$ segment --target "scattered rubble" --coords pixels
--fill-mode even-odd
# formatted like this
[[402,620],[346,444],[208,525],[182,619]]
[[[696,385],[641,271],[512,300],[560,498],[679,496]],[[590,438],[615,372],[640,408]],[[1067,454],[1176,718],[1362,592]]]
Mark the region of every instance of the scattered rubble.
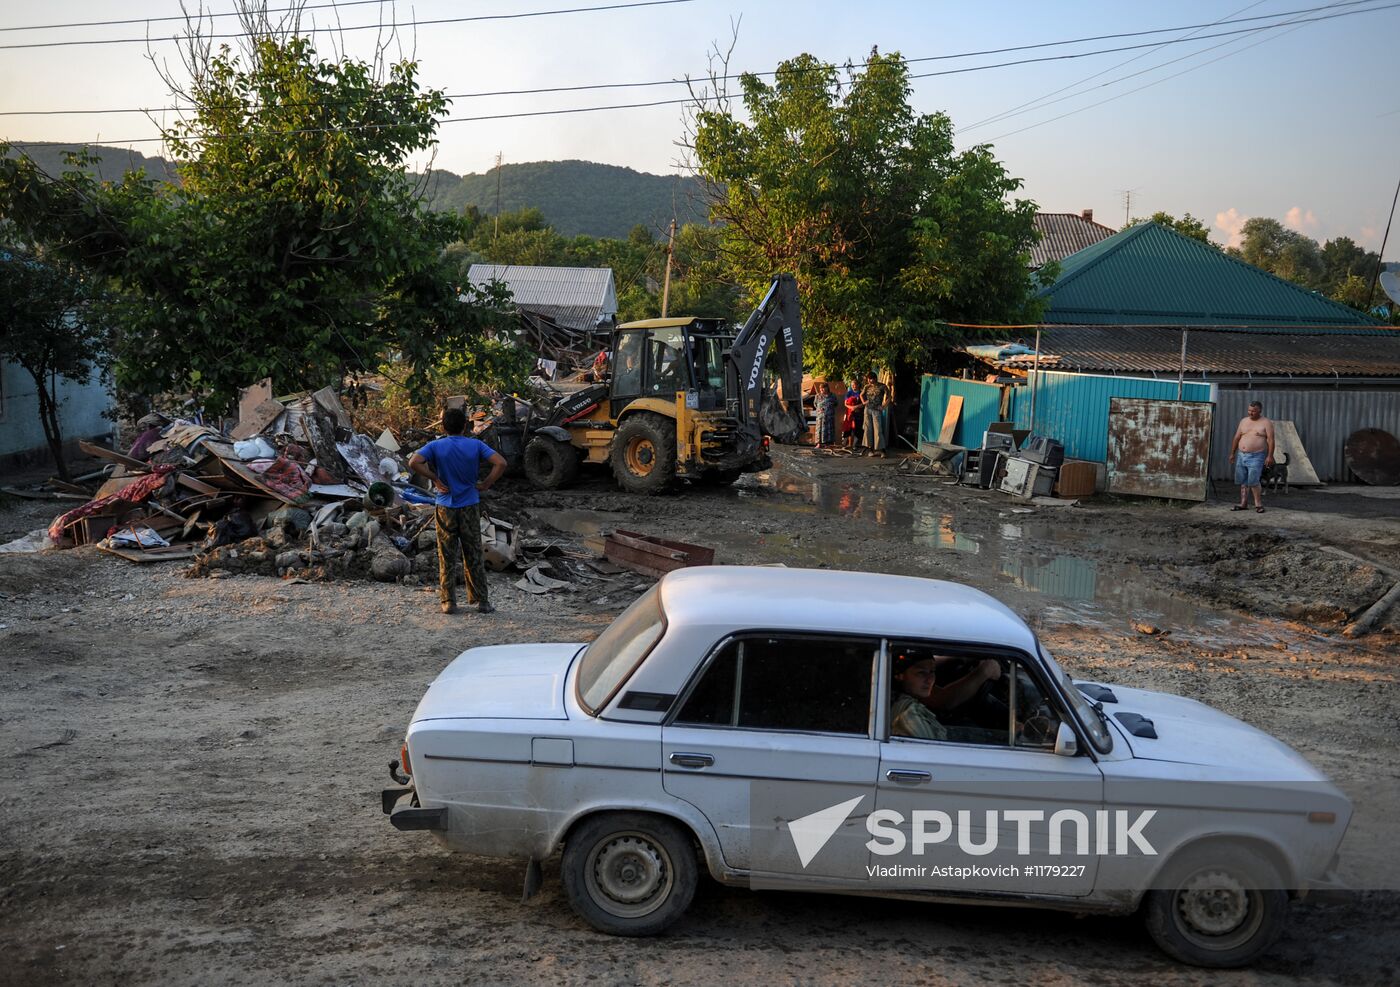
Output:
[[[81,449],[109,465],[82,478],[91,485],[63,484],[59,489],[13,490],[17,497],[68,502],[69,507],[48,526],[0,548],[9,553],[88,545],[133,564],[188,560],[187,577],[219,579],[242,575],[261,575],[298,581],[359,580],[434,585],[440,577],[433,496],[407,468],[404,444],[388,429],[374,439],[353,430],[353,421],[331,388],[277,399],[267,379],[240,394],[239,421],[226,430],[196,421],[147,416],[131,455],[83,442]],[[482,519],[482,544],[489,569],[522,573],[514,585],[527,594],[572,593],[598,607],[623,603],[641,589],[636,576],[579,545],[576,539],[545,538],[519,527],[519,518],[493,507]],[[655,571],[625,562],[632,571],[655,576]],[[464,580],[458,558],[456,579]]]

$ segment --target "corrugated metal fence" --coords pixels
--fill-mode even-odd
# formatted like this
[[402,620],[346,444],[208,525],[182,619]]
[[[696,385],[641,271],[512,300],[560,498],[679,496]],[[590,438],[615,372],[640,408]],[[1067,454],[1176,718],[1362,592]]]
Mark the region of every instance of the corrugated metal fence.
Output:
[[[1041,371],[1035,401],[1035,432],[1056,438],[1064,444],[1067,457],[1104,463],[1107,451],[1109,400],[1115,396],[1175,401],[1178,387],[1175,381]],[[965,400],[953,441],[958,445],[977,447],[989,423],[1002,419],[1003,412],[1021,428],[1030,428],[1031,390],[1029,384],[1001,385],[927,375],[922,378],[920,418],[920,440],[937,441],[949,397],[959,395]],[[1183,399],[1190,401],[1210,401],[1214,385],[1187,382]]]
[[[1064,444],[1066,457],[1097,462],[1107,461],[1109,402],[1114,397],[1159,400],[1177,400],[1177,381],[1040,371],[1035,401],[1035,432],[1053,437]],[[1031,379],[1037,375],[1028,373],[1028,383],[1014,389],[1014,419],[1018,428],[1031,428]],[[1186,382],[1182,398],[1187,401],[1211,401],[1212,384]]]
[[957,428],[952,440],[956,444],[971,447],[980,447],[983,434],[991,423],[1000,420],[1004,388],[1000,385],[953,378],[926,375],[922,378],[919,427],[920,442],[934,442],[938,440],[948,400],[953,395],[962,396],[964,401]]
[[1213,435],[1212,476],[1229,479],[1228,452],[1237,424],[1247,413],[1248,404],[1256,400],[1262,403],[1265,416],[1276,421],[1292,421],[1320,479],[1326,482],[1346,482],[1350,481],[1344,458],[1344,444],[1349,435],[1361,428],[1376,427],[1400,437],[1400,392],[1393,390],[1299,389],[1223,389],[1219,392]]

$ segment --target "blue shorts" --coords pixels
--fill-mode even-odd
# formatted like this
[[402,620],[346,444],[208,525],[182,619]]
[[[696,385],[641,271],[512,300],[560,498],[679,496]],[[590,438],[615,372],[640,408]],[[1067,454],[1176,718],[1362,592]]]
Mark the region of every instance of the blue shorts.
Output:
[[1234,476],[1236,484],[1243,486],[1259,486],[1267,457],[1267,450],[1257,452],[1237,452],[1236,457]]

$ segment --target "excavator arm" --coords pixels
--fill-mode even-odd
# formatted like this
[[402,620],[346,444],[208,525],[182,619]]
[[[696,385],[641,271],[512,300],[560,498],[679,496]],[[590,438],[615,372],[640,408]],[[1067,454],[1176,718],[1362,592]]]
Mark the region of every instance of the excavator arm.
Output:
[[[803,340],[796,280],[792,274],[780,274],[774,278],[758,307],[751,313],[729,349],[726,364],[728,410],[754,442],[761,441],[767,417],[768,432],[781,441],[791,441],[805,426],[805,418],[802,406]],[[781,398],[769,397],[771,406],[764,417],[765,367],[769,350],[775,343]]]

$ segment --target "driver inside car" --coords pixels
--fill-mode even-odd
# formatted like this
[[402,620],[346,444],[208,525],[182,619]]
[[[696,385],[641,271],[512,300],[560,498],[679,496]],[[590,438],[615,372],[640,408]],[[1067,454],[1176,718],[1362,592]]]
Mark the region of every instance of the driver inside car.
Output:
[[908,652],[894,656],[893,675],[896,694],[891,710],[891,735],[918,739],[1006,745],[1008,733],[1004,730],[990,730],[975,726],[945,726],[938,718],[938,713],[947,713],[975,696],[984,683],[1000,679],[1002,672],[1000,663],[992,659],[981,660],[965,675],[943,686],[937,684],[937,666],[944,658]]

